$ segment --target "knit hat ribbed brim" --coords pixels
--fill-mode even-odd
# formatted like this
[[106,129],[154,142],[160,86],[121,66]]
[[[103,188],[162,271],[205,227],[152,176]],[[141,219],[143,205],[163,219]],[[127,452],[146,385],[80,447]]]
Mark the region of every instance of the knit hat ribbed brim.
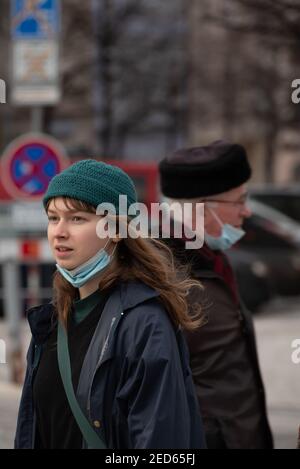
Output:
[[137,196],[135,187],[131,178],[122,170],[115,166],[89,159],[80,161],[74,164],[56,176],[51,180],[47,191],[43,199],[43,203],[45,208],[49,200],[58,197],[68,197],[88,203],[97,208],[99,204],[106,203],[112,204],[115,208],[116,214],[119,214],[119,196],[123,195],[127,196],[127,209],[132,204],[137,202]]

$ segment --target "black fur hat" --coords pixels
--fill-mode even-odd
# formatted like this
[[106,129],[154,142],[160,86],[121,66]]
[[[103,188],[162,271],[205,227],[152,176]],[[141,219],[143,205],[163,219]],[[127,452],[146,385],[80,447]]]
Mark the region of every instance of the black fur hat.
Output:
[[162,192],[166,197],[177,199],[187,199],[217,195],[228,191],[238,187],[248,181],[251,176],[251,170],[245,149],[241,145],[228,143],[223,141],[218,141],[206,146],[180,150],[162,161],[159,166]]

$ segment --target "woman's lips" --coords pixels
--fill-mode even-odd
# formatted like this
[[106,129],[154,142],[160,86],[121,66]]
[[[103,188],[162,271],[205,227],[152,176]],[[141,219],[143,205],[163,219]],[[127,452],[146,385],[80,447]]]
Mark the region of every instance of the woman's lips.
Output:
[[63,258],[70,257],[71,253],[72,255],[73,250],[60,250],[57,248],[55,249],[56,255],[59,258]]

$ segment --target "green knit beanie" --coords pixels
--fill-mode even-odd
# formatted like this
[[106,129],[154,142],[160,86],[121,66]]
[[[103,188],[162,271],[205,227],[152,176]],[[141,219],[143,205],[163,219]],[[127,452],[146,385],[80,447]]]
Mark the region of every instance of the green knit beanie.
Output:
[[97,208],[98,204],[109,203],[115,207],[116,214],[120,214],[119,207],[119,196],[123,195],[127,196],[127,210],[130,205],[137,202],[137,196],[134,184],[131,178],[122,170],[115,166],[89,159],[80,161],[74,164],[56,176],[51,180],[47,191],[43,199],[43,203],[45,208],[48,201],[53,198],[58,197],[67,197],[86,202]]

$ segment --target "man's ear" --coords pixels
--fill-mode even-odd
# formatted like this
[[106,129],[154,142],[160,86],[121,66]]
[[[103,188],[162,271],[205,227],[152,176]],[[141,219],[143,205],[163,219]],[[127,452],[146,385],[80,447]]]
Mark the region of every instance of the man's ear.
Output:
[[211,203],[207,202],[204,202],[204,215],[205,217],[210,219],[211,217],[211,210],[212,206]]
[[119,244],[117,243],[121,242],[122,238],[119,236],[115,236],[117,237],[112,238],[112,242],[116,244]]
[[213,228],[214,229],[215,224],[215,220],[213,216],[212,215],[209,203],[205,203],[204,208],[204,223],[205,229],[211,230],[209,229]]

